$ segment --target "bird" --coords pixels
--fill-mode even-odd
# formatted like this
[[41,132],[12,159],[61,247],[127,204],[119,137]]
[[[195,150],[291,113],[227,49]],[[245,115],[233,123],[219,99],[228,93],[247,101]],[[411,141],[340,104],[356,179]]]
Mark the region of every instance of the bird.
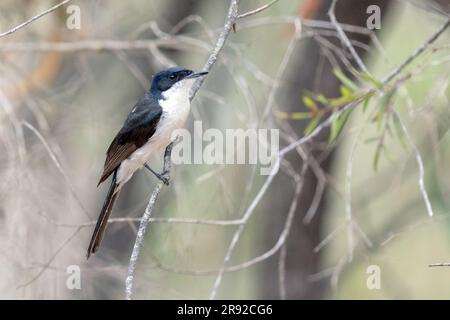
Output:
[[160,180],[168,185],[167,172],[157,173],[146,163],[156,155],[161,155],[171,140],[174,130],[181,128],[186,121],[190,110],[190,90],[197,79],[206,75],[207,71],[196,72],[179,66],[169,68],[154,75],[150,87],[136,103],[127,117],[122,127],[115,136],[106,152],[106,158],[103,171],[99,181],[97,187],[112,175],[111,183],[106,197],[98,218],[87,252],[87,259],[98,250],[107,226],[108,219],[114,204],[122,188],[131,178],[136,171],[144,167],[150,171]]

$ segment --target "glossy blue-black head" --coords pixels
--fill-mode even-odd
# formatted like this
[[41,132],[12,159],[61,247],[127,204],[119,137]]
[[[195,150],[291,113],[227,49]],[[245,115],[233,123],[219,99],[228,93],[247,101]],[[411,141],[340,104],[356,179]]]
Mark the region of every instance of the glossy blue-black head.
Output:
[[209,72],[197,72],[195,73],[191,70],[185,68],[179,67],[172,67],[156,74],[153,78],[151,87],[151,91],[155,93],[158,92],[163,92],[173,87],[175,84],[183,82],[188,79],[193,79],[207,74]]

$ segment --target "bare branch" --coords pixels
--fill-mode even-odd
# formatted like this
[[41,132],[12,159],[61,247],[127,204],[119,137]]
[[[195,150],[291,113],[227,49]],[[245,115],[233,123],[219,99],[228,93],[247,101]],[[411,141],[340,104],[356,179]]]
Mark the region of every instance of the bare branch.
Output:
[[[139,256],[140,250],[143,244],[146,229],[157,200],[164,185],[164,181],[159,181],[156,187],[153,191],[143,216],[141,220],[137,235],[131,256],[128,269],[126,281],[126,299],[131,301],[133,293],[133,284],[134,276],[136,268],[137,260]],[[167,146],[165,151],[164,160],[164,167],[163,172],[167,172],[167,178],[170,178],[171,162],[171,154],[174,141]]]
[[307,161],[305,162],[302,169],[300,174],[295,174],[294,177],[296,185],[289,210],[284,227],[277,241],[273,247],[269,250],[258,256],[252,259],[245,262],[226,269],[226,271],[234,271],[242,269],[247,268],[255,264],[265,260],[269,258],[279,251],[286,242],[290,232],[292,224],[298,204],[299,196],[303,188],[304,176],[308,167]]
[[68,186],[70,191],[76,200],[85,215],[90,219],[92,218],[87,210],[84,206],[81,200],[78,196],[73,185],[72,184],[70,179],[62,167],[56,156],[49,145],[45,139],[36,128],[29,123],[24,120],[23,125],[26,127],[36,135],[43,145],[47,151],[47,152],[58,170],[64,178]]
[[276,93],[277,93],[278,86],[290,60],[294,52],[295,46],[301,34],[301,21],[299,17],[293,21],[295,27],[294,36],[290,42],[286,50],[279,68],[275,77],[275,84],[273,85],[268,97],[266,105],[262,116],[261,121],[265,120],[268,115],[272,111]]
[[436,263],[430,264],[427,266],[432,267],[450,267],[450,262],[446,262],[444,263]]
[[331,21],[335,27],[339,35],[341,40],[350,52],[357,63],[360,69],[364,71],[365,73],[370,74],[370,73],[361,59],[355,50],[352,44],[349,40],[347,36],[340,25],[337,20],[334,12],[335,8],[335,6],[338,0],[333,0],[333,1],[328,12]]
[[65,0],[61,2],[50,8],[35,16],[30,19],[11,29],[5,32],[1,33],[0,34],[0,38],[6,36],[15,32],[31,23],[36,20],[54,11],[60,7],[72,0]]
[[281,249],[279,257],[278,270],[279,291],[281,300],[285,300],[286,298],[286,288],[285,284],[286,280],[286,269],[285,271],[286,265],[287,245],[288,244],[284,243]]
[[29,285],[39,278],[49,267],[54,260],[63,249],[74,239],[77,234],[81,231],[82,227],[78,227],[61,245],[52,255],[48,261],[44,264],[39,272],[32,278],[28,281],[18,286],[17,289],[19,289],[25,287]]
[[450,23],[450,16],[443,25],[423,44],[400,65],[396,68],[388,75],[382,80],[383,83],[387,83],[395,77],[406,67],[412,62],[414,61],[417,56],[418,56],[428,48],[432,43],[436,41],[445,30],[449,27]]
[[272,0],[271,2],[256,9],[239,15],[238,14],[237,19],[241,19],[258,13],[263,11],[267,9],[273,5],[280,0]]
[[394,109],[394,116],[396,116],[399,121],[401,128],[407,139],[407,140],[411,147],[415,155],[418,164],[419,170],[419,185],[421,193],[425,203],[428,214],[431,218],[434,215],[430,200],[427,192],[425,187],[424,178],[424,166],[422,158],[418,149],[411,137],[408,131],[400,117]]
[[[193,224],[215,226],[230,226],[239,225],[243,223],[240,219],[238,220],[211,220],[205,219],[183,218],[170,217],[168,218],[161,218],[156,217],[148,219],[150,223],[168,223],[189,224]],[[46,219],[51,223],[58,226],[63,227],[73,228],[78,227],[86,227],[91,226],[96,224],[96,221],[93,220],[85,223],[74,224],[66,223],[61,223],[49,220],[47,216]],[[120,217],[122,218],[112,218],[108,219],[108,223],[141,222],[143,218]]]
[[281,157],[277,157],[276,162],[273,167],[268,177],[263,185],[244,214],[243,218],[244,224],[240,225],[234,234],[230,244],[228,248],[224,259],[221,267],[219,271],[212,289],[210,296],[211,300],[215,298],[217,293],[218,288],[220,285],[228,263],[230,259],[235,247],[239,240],[243,230],[244,230],[245,224],[252,215],[256,207],[257,206],[267,190],[274,178],[280,162]]
[[95,52],[133,50],[137,51],[141,50],[150,51],[152,47],[185,50],[192,50],[196,48],[200,49],[204,52],[208,47],[200,41],[193,42],[187,41],[188,37],[171,36],[171,37],[162,39],[144,40],[88,40],[68,42],[10,42],[0,44],[0,51],[9,52],[47,52],[51,51],[60,52],[76,52],[93,51]]

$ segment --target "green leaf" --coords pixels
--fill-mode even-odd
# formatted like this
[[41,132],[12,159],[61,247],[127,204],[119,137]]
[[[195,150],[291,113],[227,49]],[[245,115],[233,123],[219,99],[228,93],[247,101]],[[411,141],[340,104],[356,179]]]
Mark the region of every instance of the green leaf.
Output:
[[353,100],[355,97],[351,92],[346,86],[341,85],[340,88],[341,96],[344,98],[351,100]]
[[357,77],[361,79],[374,85],[377,88],[382,90],[383,84],[382,82],[371,75],[367,73],[361,72],[357,70],[353,69],[350,69],[350,73],[351,72]]
[[363,107],[363,111],[366,111],[370,102],[370,100],[372,96],[371,95],[367,96],[364,100]]
[[350,103],[356,100],[357,99],[353,96],[349,97],[350,96],[340,96],[342,97],[334,98],[329,100],[329,106],[336,108],[341,107]]
[[329,102],[328,98],[327,98],[322,94],[320,94],[315,96],[315,99],[323,105],[325,105],[325,106],[329,104]]
[[381,108],[380,108],[383,112],[387,110],[388,107],[390,102],[396,91],[395,89],[392,89],[382,96],[380,102]]
[[329,144],[333,143],[344,127],[351,113],[354,109],[355,108],[350,108],[346,110],[343,113],[338,116],[336,112],[331,116],[335,118],[336,119],[332,119],[330,136],[329,137],[328,142]]
[[341,71],[337,69],[334,69],[333,72],[334,74],[341,82],[343,84],[352,91],[357,91],[359,87],[358,86],[358,85],[349,78]]
[[373,167],[376,172],[378,169],[379,162],[382,150],[383,150],[382,144],[378,144],[376,149],[374,158],[373,163]]
[[275,110],[274,113],[277,118],[285,120],[288,119],[299,120],[312,118],[312,114],[309,112],[299,112],[287,113],[289,112]]
[[379,105],[380,105],[379,109],[375,117],[375,118],[377,122],[377,127],[379,131],[382,128],[383,120],[389,120],[388,118],[386,119],[385,115],[387,112],[390,105],[390,102],[394,95],[396,91],[395,89],[392,89],[385,94],[381,97]]
[[303,102],[306,107],[310,110],[313,115],[317,114],[318,112],[318,107],[314,100],[307,96],[304,96],[303,98]]
[[306,128],[304,132],[304,135],[307,136],[311,134],[320,122],[321,117],[317,117],[313,119],[312,119]]
[[309,112],[295,112],[291,113],[289,118],[295,120],[299,120],[312,118],[312,114]]
[[393,159],[392,155],[389,151],[384,143],[379,143],[377,146],[377,147],[374,158],[373,166],[375,171],[379,170],[378,169],[380,157],[382,152],[384,152],[384,154],[387,158],[388,160],[393,161]]

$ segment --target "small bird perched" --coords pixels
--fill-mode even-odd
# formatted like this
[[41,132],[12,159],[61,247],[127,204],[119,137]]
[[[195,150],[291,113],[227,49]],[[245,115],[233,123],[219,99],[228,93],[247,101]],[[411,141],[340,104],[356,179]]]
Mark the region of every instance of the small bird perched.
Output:
[[154,154],[161,154],[170,141],[173,131],[183,126],[188,116],[190,109],[189,92],[196,79],[207,74],[207,72],[196,72],[180,67],[173,67],[154,75],[150,89],[137,102],[127,117],[123,126],[113,140],[107,151],[103,172],[98,185],[104,182],[112,173],[112,181],[93,233],[87,252],[87,259],[98,250],[101,241],[106,228],[108,219],[116,199],[122,187],[133,175],[139,169],[144,167],[151,171],[157,178],[168,184],[165,172],[158,174],[146,164]]

